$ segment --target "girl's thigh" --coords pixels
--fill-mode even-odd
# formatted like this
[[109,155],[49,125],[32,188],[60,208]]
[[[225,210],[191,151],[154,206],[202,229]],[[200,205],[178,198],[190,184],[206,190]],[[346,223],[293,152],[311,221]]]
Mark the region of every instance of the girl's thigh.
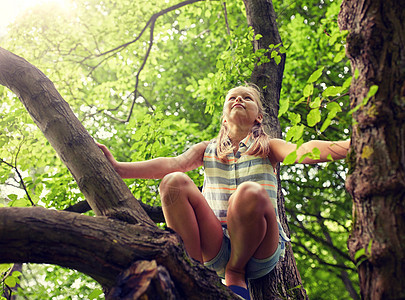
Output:
[[162,180],[160,188],[163,210],[165,214],[166,222],[174,224],[182,224],[177,226],[183,228],[174,228],[178,233],[191,230],[200,243],[201,250],[204,261],[212,259],[219,251],[221,247],[223,234],[221,224],[208,204],[206,200],[198,188],[190,178],[184,173],[177,172],[168,175]]

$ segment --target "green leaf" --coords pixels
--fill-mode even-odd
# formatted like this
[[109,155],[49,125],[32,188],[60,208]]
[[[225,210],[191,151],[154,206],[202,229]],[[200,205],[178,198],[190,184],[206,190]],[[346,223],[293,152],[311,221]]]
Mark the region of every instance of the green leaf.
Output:
[[311,158],[316,160],[319,159],[320,159],[320,155],[321,153],[319,149],[318,148],[314,148],[312,151],[312,156]]
[[332,45],[337,42],[338,36],[339,38],[341,34],[340,33],[340,32],[338,32],[334,34],[330,37],[329,43]]
[[291,165],[291,164],[295,163],[295,162],[297,158],[297,153],[298,152],[294,151],[290,153],[284,158],[283,163],[283,164],[287,165]]
[[326,88],[322,95],[326,98],[326,97],[335,96],[341,93],[343,89],[339,86],[332,86],[327,88]]
[[333,61],[334,63],[338,63],[339,62],[344,58],[346,57],[346,54],[344,49],[343,51],[339,52],[335,57]]
[[17,278],[21,276],[23,274],[21,272],[17,271],[13,271],[12,274],[12,276]]
[[10,268],[12,268],[14,264],[0,264],[0,274],[7,272]]
[[351,110],[350,110],[348,114],[351,114],[367,104],[370,98],[376,94],[378,90],[378,86],[376,85],[374,85],[370,87],[368,92],[366,96],[362,101],[361,103]]
[[357,251],[356,252],[354,256],[354,261],[357,261],[360,257],[365,255],[366,251],[364,248],[362,248]]
[[298,161],[298,163],[302,163],[306,157],[311,157],[311,153],[307,153],[303,155],[302,155]]
[[377,92],[379,88],[377,85],[372,85],[370,88],[366,98],[368,98],[368,99],[375,95]]
[[362,256],[356,263],[356,267],[358,268],[362,263],[368,259],[368,257],[364,256]]
[[256,34],[254,38],[256,39],[254,40],[258,40],[262,38],[263,36],[260,34]]
[[348,89],[346,88],[350,87],[352,79],[352,76],[351,76],[347,78],[342,86],[343,89]]
[[335,102],[329,102],[326,107],[328,111],[329,110],[330,112],[334,111],[332,112],[341,112],[342,110],[339,104]]
[[304,97],[308,97],[313,94],[314,89],[313,84],[307,84],[304,89],[303,92]]
[[288,115],[288,119],[290,120],[291,124],[295,125],[299,123],[301,120],[301,116],[298,114],[290,112]]
[[301,97],[297,102],[296,101],[293,107],[295,108],[297,106],[301,103],[306,101],[306,98],[305,97]]
[[29,200],[27,200],[29,199],[25,197],[23,198],[17,199],[10,202],[9,205],[11,207],[26,207],[31,206],[31,204]]
[[99,297],[103,292],[101,289],[95,289],[89,294],[88,299],[92,300],[90,299],[95,299]]
[[13,201],[16,201],[18,196],[15,194],[11,194],[7,195],[8,197],[9,198]]
[[371,255],[372,247],[373,239],[370,239],[367,249],[368,254]]
[[319,110],[320,109],[315,108],[310,111],[307,116],[307,120],[308,126],[312,127],[316,125],[321,119],[321,114]]
[[324,69],[324,67],[322,67],[316,70],[316,71],[312,73],[307,82],[310,83],[312,83],[318,80],[320,76],[321,76]]
[[311,107],[309,108],[319,108],[321,104],[321,100],[320,97],[317,97],[313,100],[315,101],[310,102],[309,106]]
[[323,123],[320,129],[321,132],[324,132],[330,124],[332,120],[333,119],[328,117]]
[[279,119],[284,113],[286,113],[288,111],[289,105],[289,100],[287,99],[281,99],[280,102],[280,106],[278,114]]
[[5,278],[4,282],[7,286],[11,288],[15,287],[17,283],[16,278],[12,276],[9,276]]
[[300,139],[301,139],[305,126],[301,124],[302,125],[295,125],[291,127],[288,131],[286,135],[286,140],[289,141],[296,141]]

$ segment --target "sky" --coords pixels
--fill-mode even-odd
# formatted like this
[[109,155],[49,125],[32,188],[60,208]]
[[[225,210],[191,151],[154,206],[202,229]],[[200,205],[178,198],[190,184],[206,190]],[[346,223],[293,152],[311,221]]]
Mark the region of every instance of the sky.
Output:
[[6,33],[6,29],[7,25],[14,21],[15,18],[22,12],[30,7],[34,6],[38,4],[50,2],[57,2],[62,3],[67,0],[0,0],[0,37]]

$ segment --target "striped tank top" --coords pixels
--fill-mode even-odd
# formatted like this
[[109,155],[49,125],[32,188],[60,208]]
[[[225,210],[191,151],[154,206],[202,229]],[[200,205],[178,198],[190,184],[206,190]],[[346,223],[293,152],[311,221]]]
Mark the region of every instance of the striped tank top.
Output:
[[216,141],[211,141],[206,148],[204,155],[204,183],[202,192],[209,205],[221,223],[226,224],[227,211],[228,207],[228,200],[232,194],[236,191],[237,187],[244,182],[256,182],[263,186],[267,192],[275,209],[279,229],[280,237],[285,241],[290,241],[281,226],[278,212],[277,199],[277,180],[275,171],[268,157],[262,157],[242,154],[249,150],[253,143],[253,139],[249,135],[240,142],[238,151],[235,153],[229,153],[225,162],[221,161],[217,156]]

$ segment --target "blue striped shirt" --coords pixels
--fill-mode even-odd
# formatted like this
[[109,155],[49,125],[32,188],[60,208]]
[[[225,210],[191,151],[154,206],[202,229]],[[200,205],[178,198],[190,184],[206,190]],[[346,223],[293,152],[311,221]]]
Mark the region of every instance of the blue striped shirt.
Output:
[[216,147],[217,145],[215,141],[210,142],[205,151],[204,156],[204,174],[203,195],[219,220],[222,224],[226,224],[227,211],[229,198],[236,190],[238,186],[244,182],[256,182],[263,186],[270,198],[276,213],[277,221],[279,225],[280,236],[286,241],[289,241],[280,223],[277,206],[277,180],[275,171],[268,157],[263,157],[248,155],[241,155],[249,150],[253,143],[253,138],[249,135],[240,142],[237,154],[231,153],[227,156],[225,163],[218,158]]

